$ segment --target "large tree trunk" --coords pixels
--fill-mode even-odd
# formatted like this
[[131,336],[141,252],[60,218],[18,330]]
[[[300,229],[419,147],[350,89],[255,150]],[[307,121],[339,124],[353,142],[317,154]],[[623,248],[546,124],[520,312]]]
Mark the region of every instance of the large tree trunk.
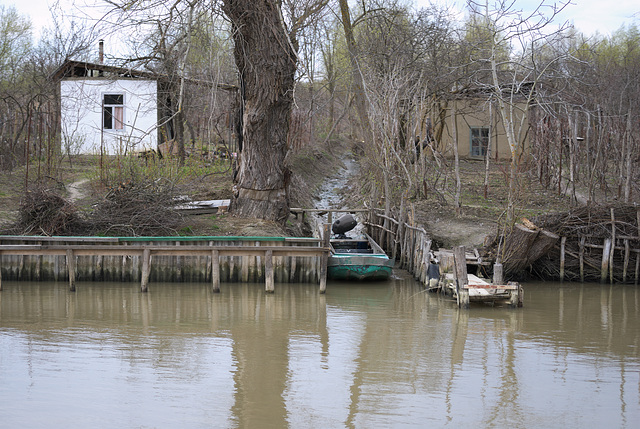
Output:
[[262,218],[284,223],[289,213],[288,187],[289,172],[285,164],[287,142],[293,97],[294,77],[296,69],[296,53],[287,35],[277,0],[224,0],[223,10],[232,22],[235,45],[234,53],[241,80],[243,112],[242,137],[243,143],[238,174],[236,180],[236,192],[231,210],[241,216]]

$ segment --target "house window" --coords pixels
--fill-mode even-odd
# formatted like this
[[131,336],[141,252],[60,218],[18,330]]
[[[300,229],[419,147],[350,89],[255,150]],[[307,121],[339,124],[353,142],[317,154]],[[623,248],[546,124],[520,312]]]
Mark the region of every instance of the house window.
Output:
[[103,94],[103,129],[108,130],[122,130],[124,127],[124,94]]
[[470,156],[475,157],[482,157],[486,156],[487,150],[489,144],[490,128],[488,127],[470,127]]

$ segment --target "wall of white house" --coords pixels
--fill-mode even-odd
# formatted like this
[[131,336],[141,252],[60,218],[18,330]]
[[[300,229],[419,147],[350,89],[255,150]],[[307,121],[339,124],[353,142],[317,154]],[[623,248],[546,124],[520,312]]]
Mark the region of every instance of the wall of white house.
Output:
[[[101,147],[105,154],[115,155],[156,148],[157,144],[157,82],[153,80],[133,79],[71,79],[61,81],[61,127],[63,151],[73,154],[101,154]],[[105,129],[103,122],[103,94],[123,94],[123,129]]]

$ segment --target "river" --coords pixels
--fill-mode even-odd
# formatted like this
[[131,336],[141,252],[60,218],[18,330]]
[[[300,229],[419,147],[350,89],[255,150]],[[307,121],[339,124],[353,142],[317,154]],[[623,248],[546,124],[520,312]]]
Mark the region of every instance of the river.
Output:
[[208,284],[150,284],[150,293],[141,293],[137,283],[79,283],[74,294],[65,283],[4,282],[0,298],[0,428],[53,428],[80,427],[103,428],[379,428],[446,427],[520,428],[635,427],[640,419],[640,293],[636,287],[592,284],[526,283],[523,309],[478,306],[462,311],[446,298],[426,292],[401,270],[388,282],[368,284],[328,283],[326,295],[319,294],[317,284],[276,284],[275,294],[265,294],[263,284],[222,284],[222,293],[213,295]]

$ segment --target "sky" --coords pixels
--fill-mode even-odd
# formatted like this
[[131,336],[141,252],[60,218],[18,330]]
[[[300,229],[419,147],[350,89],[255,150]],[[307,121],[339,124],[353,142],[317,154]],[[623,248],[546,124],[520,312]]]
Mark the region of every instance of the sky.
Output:
[[[592,35],[597,32],[603,35],[607,35],[620,28],[622,24],[629,25],[633,23],[640,24],[640,2],[636,0],[615,0],[611,1],[595,0],[572,0],[571,4],[566,8],[561,17],[563,21],[567,21],[572,24],[581,32],[587,35]],[[58,1],[66,10],[70,10],[73,4],[80,5],[90,3],[95,0],[0,0],[0,5],[7,7],[13,5],[23,15],[29,15],[34,28],[34,35],[37,40],[40,29],[49,24],[51,17],[48,6]],[[431,0],[441,4],[453,5],[457,10],[464,10],[465,0]],[[538,4],[537,0],[516,0],[516,6],[526,8],[527,5]],[[429,0],[413,0],[417,7],[429,5]],[[562,23],[558,20],[558,25]]]

